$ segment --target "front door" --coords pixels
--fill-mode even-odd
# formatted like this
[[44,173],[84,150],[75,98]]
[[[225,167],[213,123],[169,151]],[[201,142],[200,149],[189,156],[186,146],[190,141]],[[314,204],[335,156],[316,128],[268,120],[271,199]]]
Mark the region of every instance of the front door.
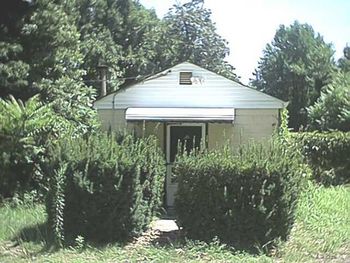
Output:
[[205,124],[193,123],[185,123],[181,124],[167,124],[167,147],[166,151],[167,163],[166,191],[167,207],[172,207],[174,204],[174,198],[177,188],[177,184],[172,178],[172,171],[173,163],[178,152],[181,149],[185,150],[189,152],[195,148],[200,148],[202,139],[205,137]]

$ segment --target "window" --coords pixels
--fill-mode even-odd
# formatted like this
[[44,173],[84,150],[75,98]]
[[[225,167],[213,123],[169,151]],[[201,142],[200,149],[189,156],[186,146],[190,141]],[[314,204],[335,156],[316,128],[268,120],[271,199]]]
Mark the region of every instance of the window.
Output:
[[179,83],[181,85],[192,85],[192,81],[191,80],[192,76],[192,72],[180,72],[180,76]]

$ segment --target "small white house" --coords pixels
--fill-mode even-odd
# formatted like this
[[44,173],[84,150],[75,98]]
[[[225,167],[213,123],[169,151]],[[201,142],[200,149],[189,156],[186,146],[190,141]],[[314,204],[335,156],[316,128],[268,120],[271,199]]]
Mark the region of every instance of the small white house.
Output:
[[127,129],[139,136],[155,135],[159,140],[160,147],[164,150],[167,159],[166,202],[169,207],[173,206],[176,184],[171,181],[171,169],[177,150],[179,141],[186,141],[187,148],[198,147],[206,147],[210,149],[227,145],[235,147],[252,139],[261,140],[271,137],[272,133],[279,124],[280,112],[287,104],[283,101],[231,80],[193,64],[185,62],[123,89],[103,97],[95,102],[94,106],[97,110],[104,129],[121,130]]

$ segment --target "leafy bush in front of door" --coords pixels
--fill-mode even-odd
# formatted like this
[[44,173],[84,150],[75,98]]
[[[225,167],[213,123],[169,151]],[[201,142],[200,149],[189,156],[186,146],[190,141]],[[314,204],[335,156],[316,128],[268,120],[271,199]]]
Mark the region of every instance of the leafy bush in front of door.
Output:
[[222,242],[230,243],[237,248],[249,249],[255,247],[269,247],[277,238],[286,239],[294,221],[296,204],[303,184],[304,178],[308,176],[309,170],[307,166],[302,163],[302,156],[298,151],[283,146],[281,142],[273,141],[267,144],[251,144],[241,147],[236,153],[226,149],[180,156],[175,165],[174,173],[178,181],[178,189],[175,201],[175,206],[178,222],[183,228],[186,234],[190,238],[208,241],[217,236]]
[[155,138],[135,139],[131,134],[118,138],[112,135],[101,134],[89,136],[87,139],[79,138],[62,140],[59,144],[52,147],[50,160],[43,169],[46,174],[52,174],[50,184],[49,194],[47,200],[47,208],[49,225],[56,240],[59,245],[73,241],[77,236],[81,236],[88,240],[100,242],[122,241],[132,236],[138,235],[147,227],[161,204],[163,185],[163,180],[165,176],[165,162]]

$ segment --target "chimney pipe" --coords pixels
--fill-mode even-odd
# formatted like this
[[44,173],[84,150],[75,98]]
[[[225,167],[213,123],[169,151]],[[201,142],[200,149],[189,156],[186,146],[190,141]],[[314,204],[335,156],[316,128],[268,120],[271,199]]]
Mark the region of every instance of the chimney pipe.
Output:
[[102,97],[106,95],[107,93],[107,76],[108,66],[107,66],[103,64],[99,64],[97,67],[99,71],[100,75],[101,87],[100,93],[100,97]]

